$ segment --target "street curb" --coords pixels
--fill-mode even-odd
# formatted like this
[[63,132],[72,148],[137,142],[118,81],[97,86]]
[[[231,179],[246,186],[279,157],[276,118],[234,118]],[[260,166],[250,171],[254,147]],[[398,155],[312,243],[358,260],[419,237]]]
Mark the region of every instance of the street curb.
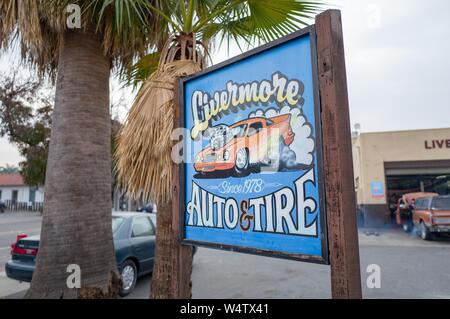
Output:
[[25,290],[15,293],[5,296],[1,296],[0,299],[23,299],[25,295],[28,290],[29,289]]

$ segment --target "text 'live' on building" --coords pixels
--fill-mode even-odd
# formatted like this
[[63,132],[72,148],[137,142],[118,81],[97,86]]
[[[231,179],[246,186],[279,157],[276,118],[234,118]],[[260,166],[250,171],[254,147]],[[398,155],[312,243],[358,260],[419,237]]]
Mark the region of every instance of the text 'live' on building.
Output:
[[385,226],[393,223],[393,213],[396,208],[397,201],[404,193],[425,192],[431,192],[446,195],[450,194],[450,128],[438,129],[354,134],[353,140],[353,153],[355,184],[358,205],[366,227],[376,227]]

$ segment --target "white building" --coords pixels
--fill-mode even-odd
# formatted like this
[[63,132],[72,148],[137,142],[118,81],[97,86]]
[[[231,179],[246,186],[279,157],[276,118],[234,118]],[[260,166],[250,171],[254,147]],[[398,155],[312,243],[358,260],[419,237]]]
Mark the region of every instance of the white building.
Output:
[[44,202],[44,187],[35,187],[26,185],[23,180],[22,176],[18,173],[9,173],[7,174],[0,174],[0,200],[6,203],[18,204],[30,206],[34,204],[40,204]]
[[[9,173],[7,174],[0,174],[0,200],[6,204],[8,210],[13,210],[17,211],[26,210],[40,211],[43,209],[44,197],[44,187],[35,187],[26,185],[23,180],[22,176],[18,173]],[[122,210],[129,211],[134,211],[141,207],[146,206],[142,203],[128,198],[123,191],[117,190],[114,192],[113,203],[113,210],[118,211]],[[156,212],[156,205],[153,203],[153,212]]]

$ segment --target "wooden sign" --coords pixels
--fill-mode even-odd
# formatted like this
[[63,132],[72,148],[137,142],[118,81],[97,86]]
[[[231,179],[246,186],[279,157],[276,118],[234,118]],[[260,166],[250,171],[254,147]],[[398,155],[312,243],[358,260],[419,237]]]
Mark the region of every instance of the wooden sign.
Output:
[[181,243],[298,260],[331,265],[333,298],[361,298],[361,290],[350,128],[341,19],[339,11],[331,10],[318,15],[315,25],[181,80],[179,89],[180,123],[187,133],[183,142],[185,161],[179,168],[180,186],[180,203],[174,206],[173,214],[179,214]]

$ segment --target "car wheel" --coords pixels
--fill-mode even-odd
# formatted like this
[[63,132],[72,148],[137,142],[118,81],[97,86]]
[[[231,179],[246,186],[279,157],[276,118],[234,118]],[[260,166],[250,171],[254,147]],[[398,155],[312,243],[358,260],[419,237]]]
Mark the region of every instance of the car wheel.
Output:
[[126,260],[122,266],[120,272],[122,280],[123,285],[122,289],[119,294],[122,297],[129,295],[133,290],[135,286],[137,279],[137,268],[135,264],[132,260]]
[[249,163],[249,154],[247,149],[241,149],[237,152],[235,161],[234,170],[235,176],[240,177],[246,176],[248,175]]
[[403,229],[406,233],[410,233],[412,230],[412,224],[410,223],[407,223],[403,224]]
[[431,240],[432,236],[431,233],[428,228],[422,220],[421,224],[420,235],[423,240]]

